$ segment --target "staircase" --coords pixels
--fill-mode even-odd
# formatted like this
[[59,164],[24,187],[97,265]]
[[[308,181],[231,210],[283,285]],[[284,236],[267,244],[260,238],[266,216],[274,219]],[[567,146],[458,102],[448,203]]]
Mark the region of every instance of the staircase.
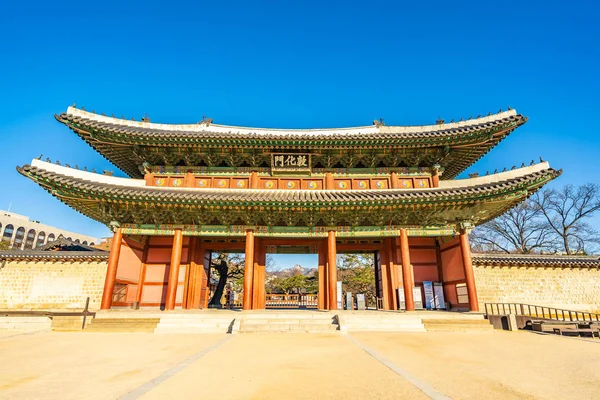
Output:
[[261,313],[253,313],[245,314],[240,322],[238,333],[334,333],[339,331],[339,323],[336,315],[322,312],[311,312],[303,311],[301,312]]
[[339,314],[340,328],[342,332],[380,331],[383,332],[426,332],[425,328],[419,316],[414,314],[399,313],[393,312],[344,312]]
[[191,314],[184,313],[182,314],[174,314],[161,316],[160,321],[154,330],[154,333],[160,334],[181,333],[179,334],[198,333],[231,333],[236,318],[229,313],[224,313],[220,316],[218,313],[202,314],[203,313]]
[[446,315],[440,314],[428,316],[426,315],[422,315],[422,321],[425,328],[428,332],[459,332],[482,333],[494,333],[494,326],[481,314],[449,314]]

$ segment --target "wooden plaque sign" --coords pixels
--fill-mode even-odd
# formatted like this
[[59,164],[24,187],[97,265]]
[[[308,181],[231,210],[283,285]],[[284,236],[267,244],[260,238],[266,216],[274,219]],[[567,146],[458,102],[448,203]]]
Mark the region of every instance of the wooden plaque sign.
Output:
[[273,171],[311,171],[311,161],[310,154],[300,154],[296,153],[292,154],[288,153],[284,154],[280,153],[273,153],[271,166]]

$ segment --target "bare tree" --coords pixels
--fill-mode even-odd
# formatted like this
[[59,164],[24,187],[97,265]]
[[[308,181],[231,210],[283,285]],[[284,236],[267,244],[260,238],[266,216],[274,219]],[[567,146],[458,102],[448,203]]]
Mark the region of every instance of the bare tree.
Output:
[[479,252],[498,252],[527,254],[550,250],[553,246],[553,230],[545,219],[541,210],[534,204],[527,200],[493,220],[476,228],[471,235],[474,251]]
[[243,278],[244,273],[245,259],[240,254],[220,252],[221,253],[214,253],[211,261],[211,268],[219,277],[219,279],[212,298],[209,302],[209,306],[214,307],[219,307],[227,281],[230,280],[238,280]]
[[532,197],[532,201],[540,211],[557,237],[556,248],[570,254],[592,252],[600,242],[597,231],[587,222],[600,207],[600,185],[589,183],[578,187],[571,185],[564,186],[561,190],[549,189],[537,193]]

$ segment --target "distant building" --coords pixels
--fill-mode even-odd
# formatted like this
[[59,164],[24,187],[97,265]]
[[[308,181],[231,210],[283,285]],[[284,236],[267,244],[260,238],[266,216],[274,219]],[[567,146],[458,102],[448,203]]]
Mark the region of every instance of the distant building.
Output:
[[1,234],[0,241],[9,243],[13,249],[34,249],[41,246],[58,239],[61,235],[65,238],[74,242],[92,246],[100,242],[97,238],[68,231],[41,223],[37,221],[30,220],[29,217],[6,211],[0,210],[0,232]]

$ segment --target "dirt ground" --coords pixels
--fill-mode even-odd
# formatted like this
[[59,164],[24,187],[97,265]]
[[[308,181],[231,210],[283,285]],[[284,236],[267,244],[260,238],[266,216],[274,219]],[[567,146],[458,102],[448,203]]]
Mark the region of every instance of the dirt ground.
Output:
[[[429,398],[476,399],[597,399],[600,380],[600,339],[581,340],[522,332],[497,332],[484,334],[456,333],[356,333],[349,335],[334,334],[174,335],[95,333],[47,333],[0,336],[0,399],[6,399],[237,399],[425,399]],[[422,391],[423,386],[431,387],[429,396]]]

